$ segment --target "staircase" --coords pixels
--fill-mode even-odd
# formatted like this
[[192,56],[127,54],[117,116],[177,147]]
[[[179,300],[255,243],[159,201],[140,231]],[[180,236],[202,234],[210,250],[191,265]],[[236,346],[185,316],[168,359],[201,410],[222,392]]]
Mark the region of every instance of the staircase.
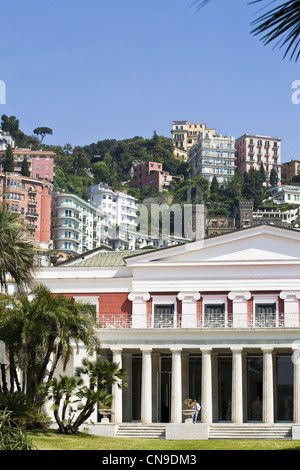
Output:
[[149,424],[131,423],[129,424],[120,424],[116,433],[116,437],[127,437],[142,438],[161,439],[165,439],[165,425],[161,424]]
[[261,424],[254,424],[250,423],[238,425],[217,423],[210,426],[209,434],[208,438],[211,439],[292,439],[292,425],[278,424],[271,425]]

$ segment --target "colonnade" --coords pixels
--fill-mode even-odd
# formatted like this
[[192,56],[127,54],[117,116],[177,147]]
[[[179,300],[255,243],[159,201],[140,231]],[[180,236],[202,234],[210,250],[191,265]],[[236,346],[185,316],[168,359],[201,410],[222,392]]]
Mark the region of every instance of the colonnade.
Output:
[[[213,423],[213,405],[212,356],[219,350],[207,345],[199,348],[202,360],[201,401],[201,422],[206,423]],[[243,359],[244,348],[234,344],[230,349],[232,356],[232,410],[231,417],[232,423],[239,424],[243,422],[244,411],[243,394]],[[263,355],[263,382],[262,405],[262,422],[270,424],[274,424],[274,380],[273,355],[275,348],[271,346],[265,347],[259,347]],[[171,423],[182,423],[183,374],[182,359],[183,353],[188,350],[178,346],[168,348],[172,355],[171,416]],[[141,405],[141,423],[152,423],[152,395],[153,391],[152,358],[155,349],[148,346],[139,349],[142,354]],[[293,404],[293,423],[300,423],[300,359],[298,349],[291,349],[294,371]],[[113,387],[112,393],[113,397],[113,407],[112,422],[121,423],[123,414],[123,390],[116,383]],[[127,348],[111,349],[113,355],[112,360],[123,367],[122,358]]]

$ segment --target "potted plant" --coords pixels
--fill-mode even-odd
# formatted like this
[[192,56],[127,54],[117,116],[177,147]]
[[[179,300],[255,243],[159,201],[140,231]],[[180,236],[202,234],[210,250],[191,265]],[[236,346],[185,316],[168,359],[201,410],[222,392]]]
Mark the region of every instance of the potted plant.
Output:
[[192,421],[192,417],[195,412],[194,405],[194,403],[192,399],[188,398],[183,403],[182,410],[183,414],[188,418],[184,421],[187,423],[191,423]]
[[99,401],[99,412],[103,417],[102,416],[101,423],[103,424],[107,424],[110,422],[108,416],[112,414],[112,410],[110,406],[108,409],[107,404],[108,406],[112,403],[108,402],[106,404],[101,401]]

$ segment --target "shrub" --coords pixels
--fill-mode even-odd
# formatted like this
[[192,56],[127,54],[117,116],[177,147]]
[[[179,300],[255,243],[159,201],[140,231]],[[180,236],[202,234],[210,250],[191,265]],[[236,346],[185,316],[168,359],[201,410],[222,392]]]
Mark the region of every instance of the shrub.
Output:
[[23,426],[19,423],[17,419],[13,418],[13,413],[6,409],[4,410],[0,410],[0,450],[33,450],[32,442],[29,439],[26,431]]

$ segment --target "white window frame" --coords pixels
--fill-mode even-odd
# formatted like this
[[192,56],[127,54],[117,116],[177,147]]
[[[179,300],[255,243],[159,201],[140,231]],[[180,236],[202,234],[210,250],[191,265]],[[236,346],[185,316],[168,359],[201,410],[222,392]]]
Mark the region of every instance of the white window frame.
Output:
[[[279,312],[278,295],[270,294],[271,295],[265,294],[267,295],[261,294],[263,295],[255,295],[253,298],[253,313],[252,311],[253,319],[253,325],[255,328],[256,321],[256,305],[259,304],[276,304],[276,313],[275,311],[276,317],[275,316],[276,320],[275,326],[278,327],[279,316]],[[263,328],[258,326],[257,328]]]
[[228,323],[228,300],[227,296],[208,295],[204,295],[203,297],[202,308],[202,315],[203,327],[207,328],[211,328],[209,326],[205,327],[205,306],[209,304],[213,304],[215,305],[219,304],[221,305],[225,304],[225,309],[224,316],[225,314],[224,321],[224,327],[219,327],[222,328],[226,328]]
[[164,295],[160,296],[159,295],[157,296],[153,296],[152,299],[152,310],[151,323],[151,327],[154,328],[154,317],[155,305],[174,305],[174,309],[173,328],[177,328],[177,303],[176,296],[168,296]]

